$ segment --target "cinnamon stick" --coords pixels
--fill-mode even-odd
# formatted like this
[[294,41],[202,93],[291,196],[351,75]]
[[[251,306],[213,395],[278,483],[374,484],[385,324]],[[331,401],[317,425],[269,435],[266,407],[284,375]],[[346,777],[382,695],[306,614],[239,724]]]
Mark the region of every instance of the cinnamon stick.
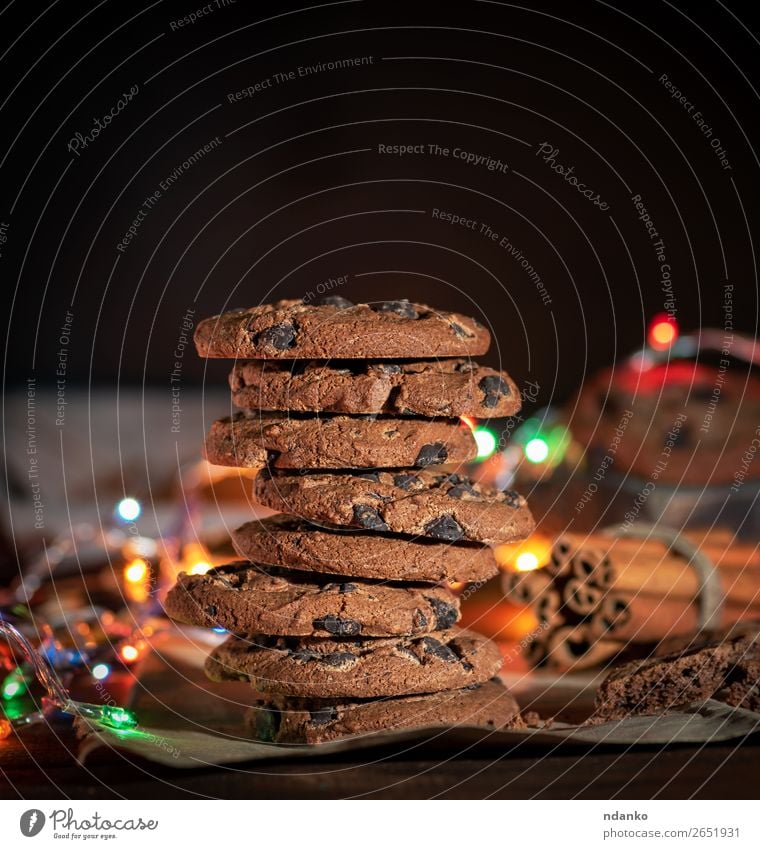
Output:
[[584,625],[555,628],[550,634],[547,641],[547,651],[544,663],[550,668],[558,672],[578,671],[602,665],[621,651],[621,645],[614,641],[595,638]]
[[569,610],[581,616],[585,616],[597,609],[604,596],[604,591],[600,588],[596,587],[576,577],[567,581],[563,593],[563,601]]
[[[693,602],[638,593],[633,594],[616,592],[607,597],[601,607],[592,616],[588,627],[592,637],[603,637],[621,642],[652,643],[674,636],[684,636],[698,632],[699,626],[699,611],[697,605]],[[755,619],[760,615],[760,603],[753,606],[728,602],[723,605],[719,627],[728,627],[740,621]]]

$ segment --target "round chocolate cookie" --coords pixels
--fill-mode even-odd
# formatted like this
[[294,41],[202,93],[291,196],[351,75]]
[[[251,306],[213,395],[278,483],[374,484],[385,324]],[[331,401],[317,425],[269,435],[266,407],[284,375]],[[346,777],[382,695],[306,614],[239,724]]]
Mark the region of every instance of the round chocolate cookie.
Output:
[[618,474],[647,480],[655,474],[658,481],[679,486],[725,485],[760,477],[760,464],[746,461],[754,453],[760,419],[760,378],[743,370],[721,370],[690,362],[676,361],[646,369],[625,365],[602,371],[587,382],[568,410],[570,425],[577,439],[588,448],[590,468],[604,460]]
[[429,417],[449,417],[466,416],[482,418],[511,416],[520,410],[521,402],[519,390],[507,373],[489,368],[465,359],[444,359],[435,361],[389,363],[353,361],[349,360],[327,363],[309,361],[287,363],[257,360],[236,362],[229,377],[233,401],[237,407],[277,411],[407,415]]
[[459,619],[459,600],[448,587],[339,580],[333,576],[287,570],[277,567],[241,562],[215,568],[203,575],[180,573],[177,583],[166,597],[165,610],[170,617],[185,623],[202,627],[222,627],[238,636],[247,637],[262,633],[274,635],[355,637],[368,636],[418,635],[449,628]]
[[492,549],[480,544],[449,544],[425,538],[404,537],[343,528],[318,527],[289,514],[281,514],[269,518],[249,522],[231,533],[233,545],[240,556],[251,561],[331,574],[374,579],[416,581],[438,583],[444,581],[482,582],[497,574],[498,568]]
[[373,472],[360,475],[348,473],[310,474],[271,474],[266,470],[258,474],[254,482],[254,499],[277,511],[292,513],[313,522],[378,531],[425,536],[449,542],[467,541],[494,544],[524,539],[533,531],[534,522],[524,498],[515,492],[491,490],[460,475],[428,472]]
[[327,297],[318,305],[306,305],[300,300],[287,300],[229,312],[203,320],[197,326],[194,337],[197,350],[201,356],[219,358],[270,359],[314,358],[319,359],[383,359],[473,356],[484,354],[490,345],[490,333],[474,319],[454,313],[437,311],[427,306],[402,300],[355,305],[340,297]]
[[306,698],[370,698],[436,692],[483,683],[498,673],[502,663],[501,653],[497,645],[477,634],[456,627],[432,636],[373,639],[332,639],[259,636],[248,641],[232,637],[216,648],[206,660],[206,672],[211,681],[246,680],[259,692]]
[[248,709],[245,721],[255,739],[276,744],[317,744],[347,737],[412,728],[451,727],[475,727],[493,730],[508,728],[523,727],[517,702],[509,691],[497,679],[467,688],[430,694],[348,702],[329,700],[312,701],[281,699],[260,703]]
[[451,420],[407,419],[351,417],[339,415],[299,417],[269,413],[240,414],[214,422],[205,440],[205,457],[211,464],[262,468],[267,462],[274,467],[291,469],[318,468],[423,467],[448,463],[462,463],[474,459],[477,453],[477,445],[469,427]]

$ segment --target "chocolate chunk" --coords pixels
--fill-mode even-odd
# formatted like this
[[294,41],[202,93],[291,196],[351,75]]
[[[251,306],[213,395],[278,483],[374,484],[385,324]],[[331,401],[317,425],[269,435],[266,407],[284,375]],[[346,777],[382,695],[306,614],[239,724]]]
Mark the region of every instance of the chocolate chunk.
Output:
[[458,484],[468,482],[468,479],[461,475],[454,473],[443,473],[435,476],[435,481],[440,484],[445,483]]
[[333,635],[338,636],[358,636],[361,632],[362,626],[360,622],[350,619],[342,619],[330,614],[314,620],[312,624],[315,630],[324,630]]
[[448,457],[448,452],[445,446],[441,443],[423,444],[415,460],[415,467],[424,467],[432,465],[439,465],[445,463]]
[[425,533],[430,536],[447,541],[453,542],[460,540],[464,537],[464,530],[452,516],[448,515],[444,515],[429,522],[425,527]]
[[471,373],[477,370],[478,366],[477,364],[471,361],[467,360],[457,364],[454,368],[455,371],[461,373]]
[[411,474],[404,474],[402,473],[394,475],[393,481],[395,486],[404,490],[408,490],[416,479],[416,476]]
[[478,386],[485,393],[484,406],[493,408],[497,406],[500,398],[509,396],[511,393],[510,385],[500,376],[496,375],[489,375],[484,377],[479,381]]
[[336,307],[340,309],[347,309],[355,306],[352,302],[345,298],[335,295],[326,296],[319,301],[320,305]]
[[459,324],[452,322],[450,326],[456,335],[461,338],[468,337],[471,335],[463,328]]
[[389,527],[383,520],[377,509],[367,505],[359,504],[353,506],[353,513],[355,521],[362,527],[366,529],[378,531],[388,531]]
[[411,319],[415,319],[419,318],[419,314],[410,303],[407,299],[392,301],[381,301],[370,305],[371,309],[376,312],[391,312],[399,315],[404,318]]
[[380,478],[379,477],[379,473],[375,472],[366,472],[368,473],[363,473],[357,476],[363,479],[369,480],[373,482],[379,482]]
[[399,374],[403,371],[400,366],[395,364],[379,364],[375,367],[376,370],[386,374]]
[[428,625],[428,620],[422,610],[416,609],[413,618],[413,623],[415,628],[424,628]]
[[447,662],[455,662],[458,660],[457,656],[450,648],[439,641],[431,637],[423,637],[422,642],[425,654],[429,654]]
[[256,738],[263,742],[273,742],[276,738],[281,722],[281,713],[277,710],[263,708],[257,709],[255,721]]
[[320,658],[320,655],[313,651],[306,649],[300,649],[296,650],[291,650],[290,654],[293,659],[300,662],[309,662]]
[[328,724],[336,719],[338,715],[336,707],[332,706],[325,707],[310,711],[310,724],[319,726]]
[[456,607],[435,597],[429,597],[425,597],[430,604],[434,611],[436,618],[436,630],[444,630],[449,628],[455,624],[458,618],[458,613]]
[[216,617],[217,615],[217,608],[215,605],[211,604],[206,607],[205,612],[211,617]]
[[326,665],[337,668],[351,664],[357,660],[357,655],[349,652],[335,652],[319,656],[320,662]]
[[395,648],[396,653],[417,664],[420,664],[421,662],[419,658],[409,647],[402,644],[397,644]]
[[522,506],[522,499],[520,495],[516,491],[512,490],[505,490],[503,493],[505,503],[512,508],[517,509]]
[[473,496],[477,496],[477,493],[473,486],[469,481],[464,481],[466,482],[458,483],[449,489],[446,494],[450,497],[460,499],[466,494]]
[[274,325],[260,333],[257,338],[257,344],[266,345],[273,347],[279,350],[285,350],[292,347],[296,344],[296,329],[291,323],[283,322],[283,323]]
[[358,591],[358,584],[348,582],[340,585],[340,594],[347,594],[352,593]]

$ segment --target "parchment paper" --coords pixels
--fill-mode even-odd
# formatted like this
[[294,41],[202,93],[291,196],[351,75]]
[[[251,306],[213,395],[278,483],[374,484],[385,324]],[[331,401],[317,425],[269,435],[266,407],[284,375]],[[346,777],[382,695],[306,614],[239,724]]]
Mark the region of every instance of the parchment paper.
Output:
[[579,725],[591,711],[596,682],[593,677],[555,677],[543,674],[503,676],[524,708],[536,711],[543,717],[559,717],[549,728],[521,730],[490,731],[466,726],[421,728],[375,733],[311,746],[286,746],[251,742],[243,724],[244,709],[255,700],[249,685],[236,682],[217,684],[207,681],[202,670],[203,659],[209,650],[208,638],[194,639],[192,631],[164,636],[138,670],[129,706],[141,722],[135,731],[118,731],[80,718],[75,721],[81,738],[79,756],[81,763],[102,747],[122,749],[156,763],[179,768],[193,768],[271,759],[323,757],[387,746],[402,751],[427,746],[453,751],[485,747],[491,750],[525,750],[547,752],[569,746],[632,746],[716,742],[739,739],[760,730],[760,714],[730,707],[715,701],[696,704],[665,716],[637,717],[596,726]]

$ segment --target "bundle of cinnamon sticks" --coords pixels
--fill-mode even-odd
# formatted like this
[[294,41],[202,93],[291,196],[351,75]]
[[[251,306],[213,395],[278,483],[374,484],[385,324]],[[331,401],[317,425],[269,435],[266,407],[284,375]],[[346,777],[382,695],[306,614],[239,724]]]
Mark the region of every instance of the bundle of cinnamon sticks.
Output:
[[[611,661],[644,657],[670,646],[673,640],[692,637],[699,631],[701,578],[686,556],[675,552],[668,543],[655,538],[641,539],[600,534],[581,535],[565,534],[554,542],[549,563],[535,571],[508,573],[504,583],[508,600],[531,608],[541,626],[526,650],[531,664],[557,671],[581,670],[603,665]],[[729,531],[688,532],[682,536],[712,562],[723,598],[718,617],[712,622],[713,627],[727,628],[740,621],[760,619],[760,553],[759,546],[737,541]]]

